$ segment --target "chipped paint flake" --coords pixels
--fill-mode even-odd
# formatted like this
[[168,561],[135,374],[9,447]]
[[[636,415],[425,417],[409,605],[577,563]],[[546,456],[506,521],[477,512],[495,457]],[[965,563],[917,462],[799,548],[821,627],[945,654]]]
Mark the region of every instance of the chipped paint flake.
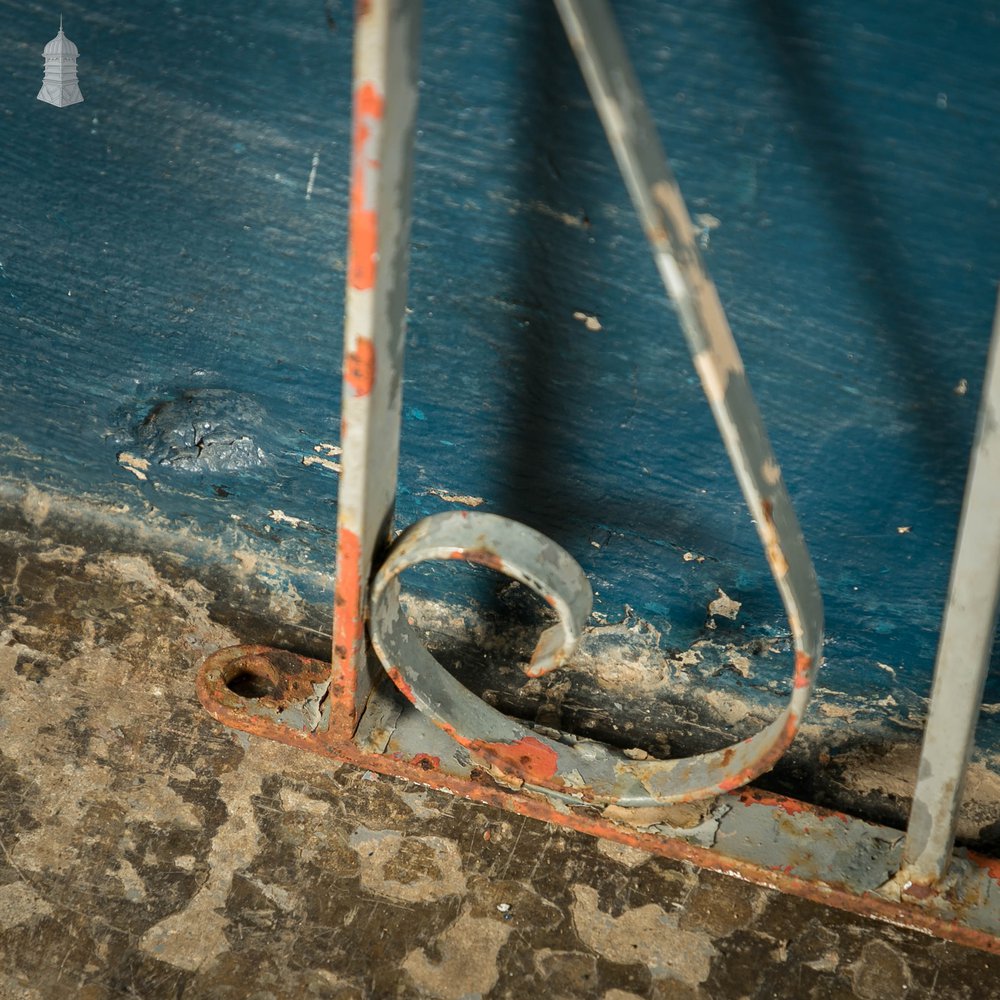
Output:
[[736,620],[743,603],[730,598],[720,587],[717,591],[718,597],[709,603],[708,607],[708,611],[711,616],[717,616],[724,617],[731,620]]
[[430,488],[424,491],[424,495],[433,495],[447,502],[458,504],[470,507],[477,507],[485,503],[485,499],[480,497],[470,495],[456,494],[446,490],[437,488]]
[[117,456],[118,463],[137,478],[142,481],[148,481],[147,471],[150,469],[150,463],[147,459],[122,451]]
[[269,518],[273,521],[280,524],[285,524],[295,528],[310,528],[311,524],[303,519],[286,514],[282,509],[273,509],[268,512]]
[[573,314],[574,319],[584,324],[588,331],[597,332],[602,330],[602,325],[599,319],[596,315],[577,310]]
[[339,474],[343,471],[341,464],[330,459],[314,455],[307,455],[302,457],[301,464],[307,467],[318,466],[326,469],[334,473]]
[[335,460],[342,455],[342,448],[331,443],[321,442],[313,446],[314,455],[307,455],[302,458],[302,465],[307,467],[319,466],[337,474],[341,474],[342,468],[341,463]]

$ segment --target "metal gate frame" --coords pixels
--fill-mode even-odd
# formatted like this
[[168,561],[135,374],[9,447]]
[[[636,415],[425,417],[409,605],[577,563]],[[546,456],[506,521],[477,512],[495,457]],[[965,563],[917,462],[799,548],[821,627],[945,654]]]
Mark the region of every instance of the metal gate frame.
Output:
[[399,606],[399,574],[423,560],[455,559],[484,564],[525,584],[552,606],[559,623],[543,632],[525,673],[537,677],[569,661],[591,610],[590,584],[571,556],[535,530],[494,515],[460,512],[427,517],[394,538],[393,521],[398,456],[420,12],[419,0],[358,0],[356,27],[348,268],[344,340],[340,478],[332,664],[259,645],[222,649],[205,660],[197,679],[198,694],[209,713],[226,725],[364,767],[834,905],[1000,953],[1000,862],[954,847],[955,827],[988,666],[1000,588],[1000,519],[994,513],[1000,478],[1000,306],[997,311],[909,828],[901,831],[746,786],[774,765],[794,737],[813,688],[822,650],[822,607],[816,577],[718,295],[700,255],[690,220],[606,0],[554,0],[682,327],[787,613],[796,651],[789,704],[765,730],[729,748],[679,760],[636,760],[600,743],[528,725],[498,713],[462,686],[427,651]]

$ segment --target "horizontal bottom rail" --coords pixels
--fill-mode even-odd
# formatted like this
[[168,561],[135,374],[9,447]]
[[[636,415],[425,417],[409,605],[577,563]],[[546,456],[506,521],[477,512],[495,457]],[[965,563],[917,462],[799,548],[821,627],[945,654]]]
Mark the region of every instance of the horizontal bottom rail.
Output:
[[829,905],[1000,955],[1000,862],[962,849],[955,850],[948,876],[934,890],[899,882],[904,837],[901,831],[750,787],[701,801],[640,809],[598,806],[539,790],[477,765],[465,749],[409,704],[389,682],[374,690],[352,740],[334,740],[326,733],[330,663],[263,646],[238,646],[220,650],[206,659],[198,675],[198,694],[209,713],[226,726],[304,749],[375,772],[406,779],[510,811],[591,834]]

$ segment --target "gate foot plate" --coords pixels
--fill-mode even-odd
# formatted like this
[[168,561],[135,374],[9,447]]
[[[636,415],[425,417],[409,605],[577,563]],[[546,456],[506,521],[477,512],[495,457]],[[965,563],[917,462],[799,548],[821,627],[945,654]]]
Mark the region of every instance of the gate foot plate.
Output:
[[465,749],[414,708],[392,685],[384,681],[372,692],[353,738],[341,741],[328,736],[330,663],[261,645],[223,648],[207,658],[199,672],[196,689],[205,708],[224,725],[380,773],[409,780],[523,815],[570,828],[843,909],[1000,954],[1000,862],[960,849],[955,852],[949,875],[940,888],[921,899],[908,897],[895,877],[900,867],[904,835],[900,831],[750,787],[699,802],[645,809],[605,807],[536,789],[482,768]]

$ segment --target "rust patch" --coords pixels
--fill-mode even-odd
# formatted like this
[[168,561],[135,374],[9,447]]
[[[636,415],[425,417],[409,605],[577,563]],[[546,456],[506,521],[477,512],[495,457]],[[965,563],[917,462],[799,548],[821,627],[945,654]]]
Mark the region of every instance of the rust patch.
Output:
[[362,610],[361,571],[361,548],[358,534],[342,526],[339,528],[335,590],[334,650],[334,674],[330,697],[340,706],[334,706],[334,715],[348,710],[352,719],[354,715],[354,695],[356,680],[354,665],[364,637]]
[[938,893],[937,887],[916,882],[912,882],[902,888],[902,896],[922,901],[927,899],[932,896]]
[[374,287],[377,268],[378,226],[375,191],[380,163],[377,157],[377,145],[378,133],[384,112],[384,99],[371,82],[367,82],[356,91],[354,110],[353,156],[350,204],[348,278],[350,286],[357,290],[368,290]]
[[410,763],[421,768],[424,771],[436,770],[440,768],[440,757],[424,753],[420,753],[410,757]]
[[762,500],[762,521],[759,526],[762,539],[764,543],[766,557],[776,576],[780,578],[785,576],[788,571],[788,562],[782,550],[773,518],[773,503],[769,500]]
[[795,662],[794,687],[799,688],[808,687],[810,682],[810,674],[813,663],[812,657],[802,651],[796,651]]
[[415,705],[416,701],[414,693],[412,689],[400,672],[397,667],[390,667],[386,670],[393,682],[403,695],[407,698],[409,702]]
[[517,777],[535,783],[549,782],[556,774],[558,767],[558,753],[534,737],[526,736],[513,743],[491,743],[475,740],[461,740],[467,747],[500,770],[513,770]]
[[373,341],[365,337],[358,337],[354,350],[347,355],[344,374],[345,380],[351,387],[356,397],[362,397],[371,393],[374,385],[376,366],[376,355]]

